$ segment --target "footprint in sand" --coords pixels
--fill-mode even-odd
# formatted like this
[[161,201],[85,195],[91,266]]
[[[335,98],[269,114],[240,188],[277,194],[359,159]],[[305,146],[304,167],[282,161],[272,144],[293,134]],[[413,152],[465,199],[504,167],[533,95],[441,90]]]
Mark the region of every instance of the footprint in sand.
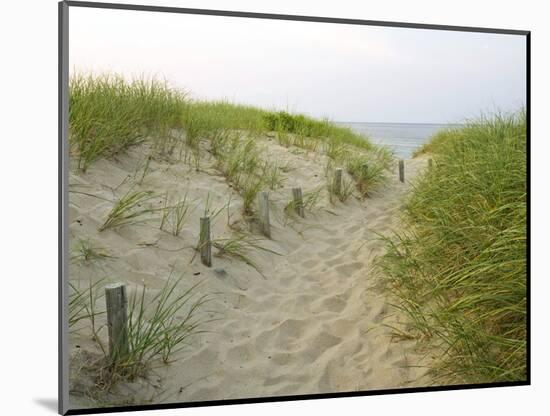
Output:
[[328,365],[324,370],[323,373],[318,382],[318,387],[321,393],[322,392],[333,392],[334,390],[332,386],[330,375],[330,369]]
[[315,296],[307,294],[303,294],[289,299],[281,304],[281,309],[293,313],[298,313],[302,314],[304,312],[308,312],[310,309],[310,305],[316,300]]
[[341,295],[336,295],[338,296],[332,296],[325,299],[321,302],[321,305],[324,310],[329,310],[327,311],[339,313],[343,311],[346,306],[346,302]]
[[380,323],[384,318],[387,314],[387,311],[386,304],[383,303],[379,305],[378,306],[372,313],[373,319],[372,317],[372,322],[376,323]]
[[[289,384],[287,383],[278,389],[271,393],[277,396],[286,395],[296,395],[298,391],[303,391],[306,387],[304,382],[300,383],[295,383]],[[304,391],[311,391],[311,387]]]
[[283,366],[291,364],[295,359],[295,355],[291,353],[285,352],[283,353],[275,353],[271,354],[271,361],[276,364],[279,365]]
[[273,348],[280,348],[285,350],[291,347],[294,342],[303,335],[311,324],[309,320],[304,320],[288,319],[270,329],[263,331],[257,336],[255,344],[257,350],[262,351]]
[[[288,383],[289,379],[289,375],[288,374],[284,374],[280,376],[270,377],[266,379],[263,385],[266,386],[271,386],[279,384],[284,384]],[[302,383],[307,381],[309,377],[310,376],[304,375],[306,374],[302,374],[300,375],[296,375],[292,377],[293,381]]]
[[327,265],[331,267],[333,267],[342,263],[342,259],[340,256],[332,260],[328,260],[324,262]]
[[348,254],[347,251],[350,245],[349,243],[345,243],[345,244],[338,245],[335,250],[341,254]]
[[349,275],[359,270],[364,267],[363,263],[359,262],[355,262],[351,263],[348,263],[340,265],[336,267],[335,268],[338,273],[346,275]]
[[381,358],[382,358],[386,361],[387,361],[393,358],[394,354],[393,348],[389,347],[381,354]]
[[[329,238],[325,240],[324,241],[333,247],[337,247],[341,244],[345,242],[343,239],[337,238]],[[337,230],[336,232],[338,232]]]
[[364,344],[359,336],[353,334],[359,334],[359,330],[357,327],[357,321],[338,317],[328,323],[331,327],[334,335],[340,337],[345,340],[346,344],[346,355],[353,356],[357,355],[364,347]]
[[194,355],[190,355],[188,359],[185,360],[185,366],[186,370],[190,373],[199,374],[203,374],[211,372],[218,368],[220,364],[219,355],[218,351],[215,350],[210,347],[205,347]]
[[217,386],[213,387],[204,387],[199,389],[190,396],[189,395],[189,400],[192,401],[200,401],[211,400],[212,397],[220,397],[220,391],[221,389]]
[[253,360],[255,355],[255,351],[249,343],[246,343],[241,345],[237,345],[231,348],[227,352],[226,359],[227,361],[240,363],[249,361]]
[[331,334],[325,331],[324,331],[313,337],[312,337],[303,344],[308,345],[299,353],[302,360],[307,363],[312,363],[316,361],[320,356],[326,353],[333,347],[341,343],[342,339]]
[[284,321],[276,328],[277,332],[277,339],[278,343],[283,343],[290,339],[295,339],[300,337],[304,333],[308,326],[306,320],[289,319]]
[[276,385],[280,383],[284,383],[286,380],[286,375],[281,375],[283,376],[270,377],[265,380],[263,384],[263,386],[271,386]]
[[307,269],[309,269],[313,268],[319,264],[319,261],[314,259],[310,259],[301,263],[301,266]]
[[349,234],[354,234],[354,233],[359,231],[363,228],[362,227],[358,227],[357,224],[355,224],[349,227],[345,230],[346,234],[351,235]]
[[322,259],[329,259],[334,257],[340,254],[338,251],[334,250],[334,248],[332,247],[328,247],[327,249],[317,252],[318,257]]

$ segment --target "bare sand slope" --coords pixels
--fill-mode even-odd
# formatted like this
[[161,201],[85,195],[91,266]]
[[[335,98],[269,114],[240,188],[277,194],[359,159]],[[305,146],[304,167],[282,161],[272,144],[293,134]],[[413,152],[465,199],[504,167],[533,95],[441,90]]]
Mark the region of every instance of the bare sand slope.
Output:
[[[353,197],[344,203],[330,204],[326,194],[314,212],[306,212],[306,219],[284,218],[283,208],[290,198],[292,186],[302,186],[304,193],[325,185],[325,157],[294,148],[286,149],[267,138],[262,140],[269,156],[286,164],[283,188],[271,192],[272,239],[263,241],[262,245],[281,254],[280,256],[258,251],[251,254],[264,276],[245,263],[232,259],[214,256],[212,269],[203,266],[192,247],[197,243],[199,218],[208,194],[212,207],[222,207],[231,198],[229,209],[218,216],[213,227],[213,238],[228,237],[233,231],[227,226],[247,228],[247,224],[240,219],[241,199],[213,167],[213,160],[204,159],[199,173],[185,163],[151,162],[151,171],[136,189],[182,195],[187,190],[198,206],[178,238],[158,229],[159,219],[152,217],[147,223],[98,232],[115,198],[123,194],[131,184],[136,168],[145,157],[147,149],[139,146],[117,160],[97,162],[84,174],[73,171],[70,178],[71,188],[70,227],[71,241],[87,239],[113,256],[90,264],[71,262],[70,277],[73,282],[102,279],[127,282],[131,287],[145,285],[152,290],[160,288],[172,272],[183,274],[187,286],[201,281],[200,292],[213,295],[205,316],[217,319],[207,325],[209,333],[199,335],[181,354],[181,359],[169,366],[161,365],[154,370],[155,386],[132,383],[126,392],[139,400],[178,402],[371,390],[426,385],[424,361],[415,341],[392,338],[392,330],[384,325],[400,319],[379,287],[372,269],[373,259],[384,251],[377,234],[385,234],[399,225],[399,207],[410,185],[399,183],[395,171],[384,189],[362,202]],[[89,336],[79,332],[71,337],[72,344],[81,346],[78,350],[93,349]],[[407,180],[426,166],[426,160],[406,160]],[[80,395],[79,382],[72,382],[72,402],[76,407],[87,403]],[[159,197],[150,202],[160,206],[163,199]]]

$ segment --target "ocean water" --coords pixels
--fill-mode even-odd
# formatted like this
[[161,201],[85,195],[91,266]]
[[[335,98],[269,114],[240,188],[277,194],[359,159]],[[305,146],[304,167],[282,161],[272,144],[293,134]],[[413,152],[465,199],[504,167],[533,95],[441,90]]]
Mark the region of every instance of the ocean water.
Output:
[[400,123],[383,123],[361,122],[343,122],[338,124],[351,128],[357,133],[369,136],[374,143],[384,145],[390,148],[394,153],[396,157],[405,159],[411,158],[414,151],[430,140],[430,139],[438,130],[454,126],[450,124]]

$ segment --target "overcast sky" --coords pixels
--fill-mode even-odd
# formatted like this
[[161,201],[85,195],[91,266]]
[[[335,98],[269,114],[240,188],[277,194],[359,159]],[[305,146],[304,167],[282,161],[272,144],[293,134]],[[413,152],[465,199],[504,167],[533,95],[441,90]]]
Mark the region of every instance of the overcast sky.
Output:
[[194,98],[222,99],[274,109],[284,109],[339,121],[400,122],[458,122],[487,112],[515,110],[525,104],[526,76],[525,36],[503,35],[288,21],[174,14],[70,7],[70,70],[122,73],[130,77],[142,74],[166,78],[171,84],[189,91]]

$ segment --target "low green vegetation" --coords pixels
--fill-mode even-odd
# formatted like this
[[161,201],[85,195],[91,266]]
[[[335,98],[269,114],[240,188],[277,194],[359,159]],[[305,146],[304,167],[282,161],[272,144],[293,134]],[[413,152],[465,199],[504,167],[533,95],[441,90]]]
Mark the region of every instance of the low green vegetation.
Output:
[[[182,289],[182,278],[169,278],[160,290],[148,289],[144,286],[129,296],[127,333],[128,341],[128,352],[123,355],[117,355],[115,359],[109,357],[105,307],[97,303],[102,296],[103,279],[83,288],[70,283],[69,306],[69,325],[72,330],[80,330],[89,329],[96,344],[101,351],[102,358],[88,364],[94,367],[97,378],[94,383],[98,389],[107,390],[119,380],[132,380],[139,376],[146,376],[152,365],[159,361],[166,364],[178,358],[178,352],[185,348],[192,337],[204,331],[203,326],[208,322],[200,313],[210,298],[206,295],[198,296],[197,291],[198,284]],[[89,392],[92,398],[95,392]],[[88,325],[82,324],[88,320]]]
[[196,207],[192,205],[188,198],[188,189],[184,194],[183,198],[169,205],[169,199],[168,194],[165,195],[161,218],[160,229],[166,231],[177,237],[183,228],[189,217]]
[[238,232],[227,238],[218,238],[213,241],[213,245],[217,250],[215,256],[233,258],[251,266],[263,276],[262,272],[258,264],[252,259],[251,254],[253,252],[264,252],[276,255],[281,255],[280,253],[265,247],[261,244],[264,240],[262,238],[258,238],[246,233]]
[[526,203],[526,126],[525,113],[485,117],[464,126],[439,132],[419,153],[429,153],[435,165],[418,179],[405,206],[404,229],[387,240],[388,251],[379,264],[397,301],[396,306],[408,315],[411,327],[403,335],[420,337],[425,340],[431,340],[440,358],[434,366],[436,381],[445,380],[461,383],[473,383],[526,380]]
[[343,174],[340,177],[339,184],[336,178],[335,169],[329,168],[326,178],[327,182],[327,188],[329,196],[331,203],[335,203],[335,198],[344,204],[353,193],[354,189],[353,182]]
[[[317,207],[322,197],[323,186],[303,193],[301,204],[305,212],[313,212]],[[296,218],[298,214],[297,215],[297,210],[300,203],[293,199],[288,201],[283,210],[285,216],[291,218]]]
[[330,144],[346,144],[354,146],[360,149],[369,150],[375,148],[372,144],[362,136],[355,133],[349,128],[336,125],[327,119],[322,120],[318,120],[299,114],[292,114],[282,111],[280,112],[264,112],[263,117],[265,128],[269,131],[274,131],[279,133],[286,137],[290,134],[295,135],[292,144],[296,145],[302,143],[301,147],[306,148],[313,145],[306,144],[305,142],[324,140]]
[[96,326],[96,318],[106,313],[103,311],[97,311],[96,306],[97,301],[101,298],[100,289],[103,279],[93,283],[90,281],[86,287],[81,287],[75,283],[69,282],[68,321],[69,327],[71,331],[77,331],[83,328],[81,324],[82,322],[89,321],[92,333],[95,335],[98,329]]
[[[151,146],[151,154],[140,169],[138,182],[142,183],[147,173],[151,157],[158,157],[166,159],[183,158],[194,163],[196,170],[200,169],[201,152],[207,150],[221,160],[220,166],[225,174],[250,201],[254,199],[254,189],[262,185],[274,190],[282,184],[278,174],[279,170],[276,164],[266,165],[265,160],[269,159],[255,144],[257,137],[273,134],[278,143],[287,147],[293,146],[311,151],[324,153],[347,170],[356,181],[361,195],[365,197],[372,188],[382,183],[391,160],[391,153],[383,148],[372,145],[367,138],[355,133],[350,129],[325,120],[318,120],[299,114],[292,114],[282,111],[278,112],[221,101],[210,102],[190,99],[185,92],[172,88],[165,82],[145,78],[129,81],[116,74],[92,75],[76,74],[70,78],[69,121],[69,139],[72,155],[78,162],[78,168],[84,171],[94,162],[101,158],[109,158],[138,144],[147,143]],[[371,174],[362,176],[356,172],[355,167],[358,163],[369,163]],[[249,176],[263,177],[265,173],[268,177],[264,183],[259,184]],[[263,172],[257,171],[255,167],[263,163]],[[242,155],[250,149],[251,155]]]
[[137,224],[147,221],[151,213],[155,212],[156,210],[146,206],[149,201],[156,196],[152,191],[134,191],[130,189],[115,202],[104,223],[99,229],[100,232],[112,228],[116,228],[125,225]]
[[98,260],[102,260],[106,259],[113,258],[112,256],[108,254],[106,250],[100,247],[95,246],[89,239],[78,239],[75,245],[72,249],[71,262],[78,262],[82,264],[90,264]]
[[386,148],[378,147],[373,149],[369,153],[357,154],[349,151],[343,155],[343,165],[348,173],[355,181],[357,189],[362,197],[367,197],[375,190],[381,187],[387,178],[385,173],[390,170],[394,160],[390,152]]
[[69,141],[72,154],[76,156],[79,168],[86,170],[92,163],[100,158],[113,156],[129,147],[143,142],[150,136],[167,137],[170,133],[170,129],[182,127],[182,114],[185,108],[186,98],[183,92],[170,88],[166,83],[155,80],[140,79],[129,82],[119,75],[107,74],[97,76],[77,74],[71,77],[69,84]]
[[199,317],[198,313],[201,308],[209,299],[206,295],[196,296],[197,283],[183,291],[178,287],[182,282],[182,278],[176,279],[169,278],[161,290],[148,299],[145,286],[141,291],[130,298],[128,314],[128,331],[129,353],[126,357],[122,357],[118,362],[111,364],[117,373],[132,378],[140,374],[157,358],[161,358],[164,363],[168,363],[181,349],[185,347],[189,338],[201,331],[204,320]]

